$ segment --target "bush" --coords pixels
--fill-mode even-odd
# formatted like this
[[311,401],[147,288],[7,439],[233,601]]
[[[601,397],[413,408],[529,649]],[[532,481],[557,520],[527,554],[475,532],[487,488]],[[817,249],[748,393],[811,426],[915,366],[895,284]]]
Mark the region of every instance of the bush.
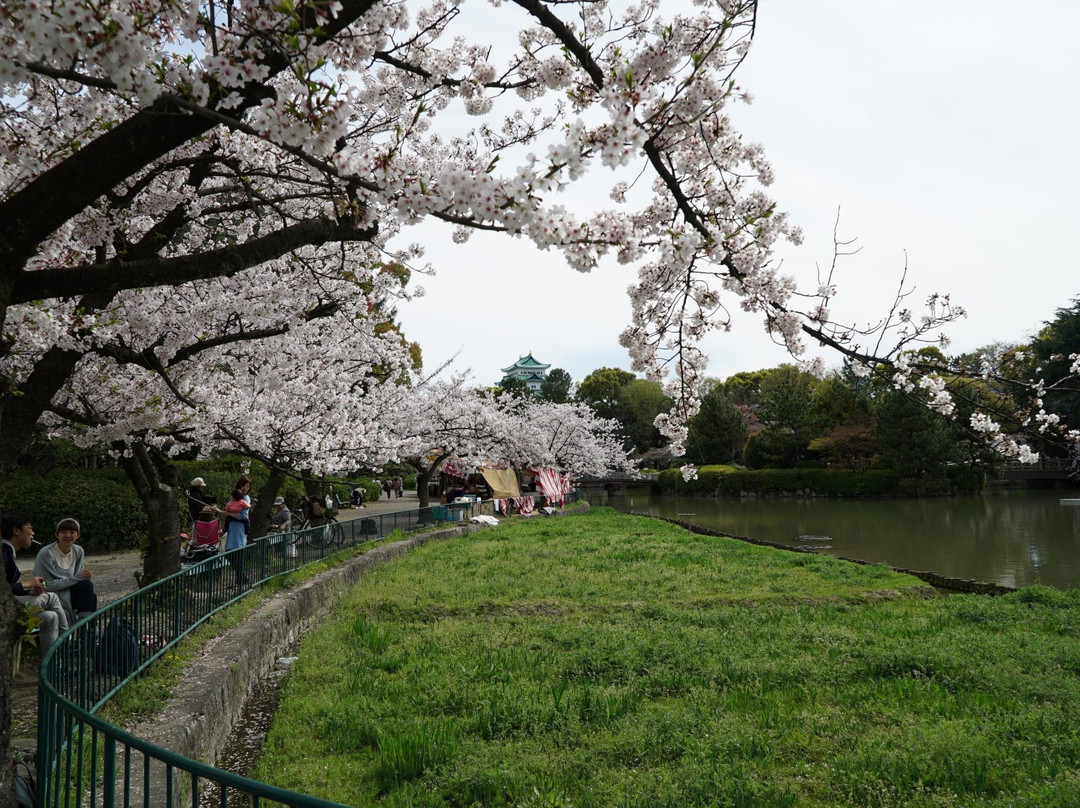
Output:
[[38,540],[45,544],[53,540],[56,525],[61,518],[72,517],[78,520],[82,528],[80,544],[89,552],[142,548],[148,533],[148,521],[144,510],[130,482],[118,470],[55,469],[44,475],[37,475],[25,470],[14,471],[6,481],[0,499],[0,508],[5,512],[19,512],[28,516],[35,527]]
[[702,494],[731,497],[737,497],[743,494],[765,495],[808,491],[816,495],[846,497],[886,495],[897,491],[899,482],[896,474],[886,470],[858,472],[846,470],[810,469],[774,469],[754,470],[738,469],[728,466],[709,466],[699,469],[697,481],[682,482],[678,469],[660,472],[659,479],[665,489],[687,494]]
[[749,469],[772,468],[792,468],[800,456],[807,448],[808,441],[798,436],[773,429],[764,429],[750,436],[745,445],[743,453],[743,462]]
[[737,471],[735,467],[726,465],[705,465],[697,469],[697,480],[683,481],[680,468],[672,468],[661,471],[658,476],[658,480],[665,489],[670,489],[682,494],[705,494],[712,495],[718,490],[720,477]]
[[947,477],[957,490],[964,493],[974,493],[982,490],[985,484],[986,473],[981,469],[968,466],[955,466],[947,469]]

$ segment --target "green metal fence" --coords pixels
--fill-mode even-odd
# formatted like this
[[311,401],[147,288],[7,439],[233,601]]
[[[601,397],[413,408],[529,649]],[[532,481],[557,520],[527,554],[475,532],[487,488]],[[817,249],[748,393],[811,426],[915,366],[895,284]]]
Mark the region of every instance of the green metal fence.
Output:
[[41,662],[38,706],[38,805],[49,808],[190,806],[194,808],[277,805],[319,808],[338,804],[278,788],[194,761],[137,738],[95,716],[97,712],[114,694],[203,622],[265,581],[352,546],[385,537],[397,530],[407,532],[435,524],[465,520],[480,514],[493,515],[495,502],[487,501],[364,516],[289,533],[275,534],[249,542],[245,547],[216,555],[112,603],[72,626],[51,648]]

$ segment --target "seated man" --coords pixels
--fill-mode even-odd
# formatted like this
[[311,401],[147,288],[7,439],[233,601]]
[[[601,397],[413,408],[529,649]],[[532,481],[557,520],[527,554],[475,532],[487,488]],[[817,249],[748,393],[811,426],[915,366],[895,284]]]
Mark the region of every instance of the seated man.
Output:
[[40,577],[31,577],[24,583],[20,582],[21,573],[16,564],[15,555],[18,550],[30,547],[35,533],[28,517],[20,514],[4,514],[0,519],[0,535],[6,578],[16,600],[26,606],[39,608],[41,621],[39,644],[43,656],[56,640],[69,626],[63,606],[56,594],[47,591],[47,582]]

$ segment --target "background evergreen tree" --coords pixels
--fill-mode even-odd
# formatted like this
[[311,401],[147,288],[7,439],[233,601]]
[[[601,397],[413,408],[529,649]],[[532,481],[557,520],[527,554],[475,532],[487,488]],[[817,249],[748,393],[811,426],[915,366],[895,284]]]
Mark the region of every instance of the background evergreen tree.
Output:
[[560,367],[550,370],[541,384],[539,397],[543,400],[555,403],[567,403],[570,399],[572,384],[572,378],[568,372]]
[[698,465],[715,464],[728,464],[742,459],[743,450],[749,435],[749,430],[744,413],[725,392],[723,383],[715,383],[702,398],[700,411],[688,423],[689,432],[686,445],[686,457],[688,461]]

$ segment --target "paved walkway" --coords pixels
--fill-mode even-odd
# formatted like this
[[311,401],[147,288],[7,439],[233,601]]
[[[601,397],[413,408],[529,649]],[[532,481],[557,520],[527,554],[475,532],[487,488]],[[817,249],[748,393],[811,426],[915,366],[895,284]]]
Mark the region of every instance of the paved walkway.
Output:
[[[120,551],[86,555],[85,567],[93,573],[93,581],[102,606],[136,590],[135,572],[141,572],[143,565],[141,551]],[[12,744],[15,749],[36,747],[36,723],[38,654],[31,652],[25,655],[21,670],[14,675],[12,686]],[[419,503],[416,491],[404,491],[402,497],[384,498],[369,503],[362,509],[346,508],[339,511],[338,518],[341,522],[370,515],[417,509]],[[18,567],[27,572],[32,571],[34,556],[26,552],[17,559]]]
[[[114,551],[105,553],[87,554],[84,565],[93,572],[95,589],[104,604],[135,590],[134,572],[142,570],[142,560],[139,551]],[[339,511],[338,520],[342,522],[366,516],[416,509],[420,505],[416,491],[404,491],[401,498],[382,499],[369,502],[361,509],[349,507]],[[26,551],[17,558],[19,569],[28,574],[32,570],[35,556]],[[50,539],[42,544],[51,543]]]
[[[416,491],[405,490],[400,498],[392,497],[388,499],[385,495],[379,499],[366,502],[363,509],[345,508],[339,511],[338,516],[339,521],[345,521],[349,519],[375,514],[388,513],[415,509],[420,505]],[[431,504],[438,504],[436,501]]]

